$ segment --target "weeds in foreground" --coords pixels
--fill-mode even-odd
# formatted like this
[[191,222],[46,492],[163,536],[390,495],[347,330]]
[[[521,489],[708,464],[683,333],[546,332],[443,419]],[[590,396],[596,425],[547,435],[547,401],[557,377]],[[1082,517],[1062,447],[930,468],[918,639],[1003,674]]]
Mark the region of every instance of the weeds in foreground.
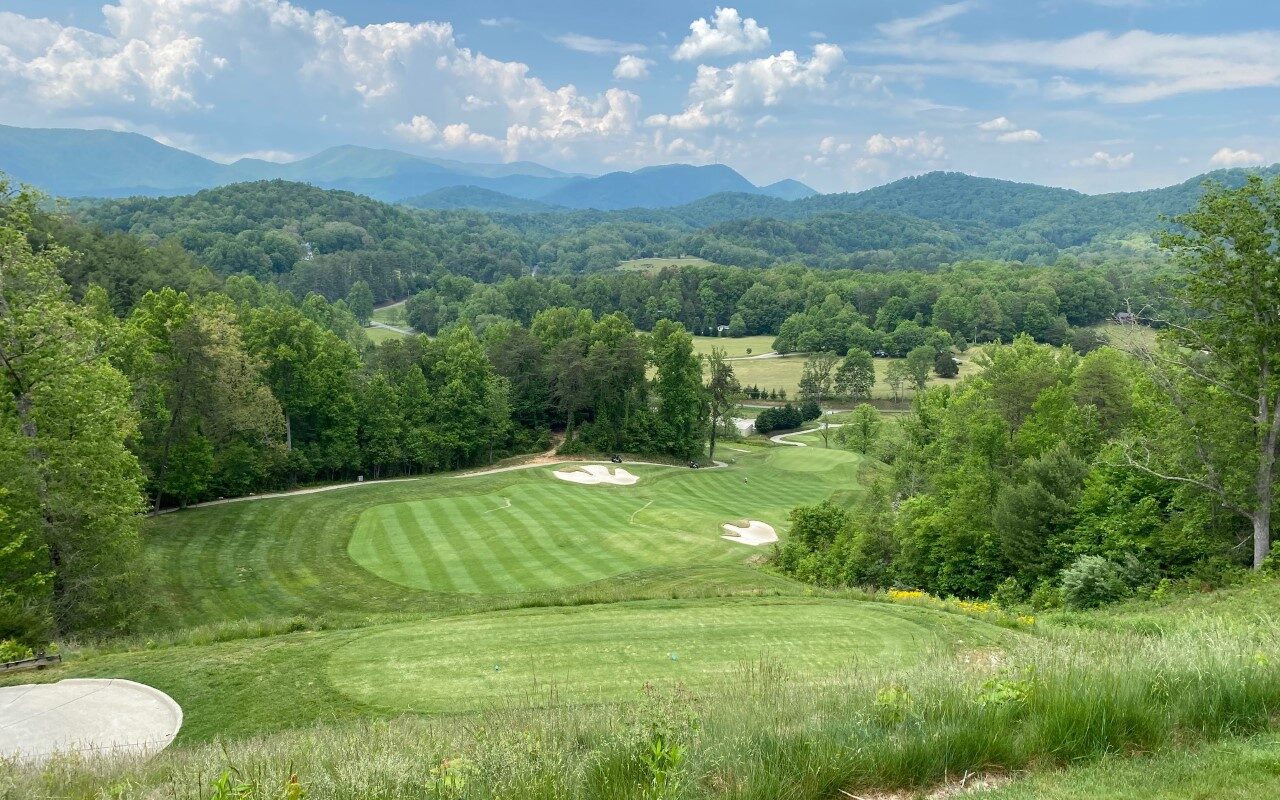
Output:
[[0,797],[103,798],[103,787],[115,787],[115,797],[209,800],[210,778],[234,767],[236,780],[255,786],[254,800],[280,797],[295,771],[311,798],[355,797],[412,800],[448,798],[735,798],[828,798],[849,792],[927,787],[969,773],[1011,773],[1042,766],[1074,765],[1107,755],[1154,751],[1270,729],[1280,711],[1280,660],[1265,655],[1280,651],[1280,626],[1269,624],[1249,629],[1209,626],[1159,637],[1108,631],[1068,631],[1049,637],[1018,637],[997,660],[939,656],[924,665],[896,673],[854,671],[817,683],[794,680],[780,664],[760,664],[727,675],[722,687],[695,697],[678,687],[651,686],[630,703],[593,707],[499,708],[459,718],[406,718],[305,728],[246,740],[171,749],[153,759],[113,762],[60,757],[41,768],[0,765]]

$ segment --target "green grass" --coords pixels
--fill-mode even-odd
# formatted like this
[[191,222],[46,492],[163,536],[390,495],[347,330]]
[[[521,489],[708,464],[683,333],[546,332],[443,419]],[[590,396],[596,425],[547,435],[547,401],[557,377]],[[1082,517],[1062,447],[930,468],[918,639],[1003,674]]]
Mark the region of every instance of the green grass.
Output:
[[741,358],[751,355],[758,355],[773,352],[772,344],[775,337],[771,335],[733,337],[693,336],[694,350],[701,354],[709,354],[713,348],[719,347],[724,350],[728,358]]
[[[736,376],[744,386],[753,385],[767,390],[785,389],[789,400],[795,400],[799,393],[799,383],[807,356],[802,353],[774,358],[742,360],[732,362]],[[893,359],[877,358],[874,362],[877,378],[871,394],[874,400],[890,400],[893,394],[885,379],[888,367]],[[959,377],[952,379],[931,378],[927,386],[953,384],[959,379],[981,370],[974,362],[978,351],[972,349],[958,357],[961,361]],[[903,392],[908,399],[915,393],[907,387]]]
[[1155,345],[1157,334],[1156,329],[1143,325],[1123,325],[1112,322],[1106,322],[1091,326],[1109,344],[1116,348],[1132,352],[1138,350],[1149,349]]
[[390,711],[456,712],[489,706],[527,703],[615,701],[633,697],[643,685],[682,686],[698,691],[712,689],[764,661],[782,664],[793,681],[802,682],[854,670],[879,670],[912,664],[930,652],[949,645],[934,619],[867,602],[782,598],[765,601],[660,601],[489,613],[383,628],[356,639],[335,652],[329,663],[329,681],[360,704]]
[[398,339],[402,339],[411,334],[405,334],[398,331],[385,328],[375,327],[370,326],[363,329],[367,337],[374,343],[379,343],[390,340]]
[[655,272],[665,268],[697,267],[718,266],[717,264],[699,257],[653,257],[620,261],[616,269],[623,271],[632,271]]
[[[731,618],[733,606],[767,608],[741,601],[701,604],[649,603],[632,609],[646,625],[631,625],[611,607],[489,615],[447,621],[452,631],[413,626],[350,632],[283,636],[274,656],[259,642],[175,649],[164,664],[230,690],[218,707],[227,719],[271,708],[284,731],[206,743],[187,735],[157,759],[108,762],[67,758],[33,769],[0,766],[0,784],[15,797],[104,797],[206,797],[209,780],[227,768],[260,798],[277,797],[292,772],[313,797],[441,798],[653,798],[654,771],[644,761],[656,743],[679,744],[681,759],[667,764],[667,798],[816,799],[920,790],[972,773],[1036,773],[997,791],[994,797],[1266,797],[1278,774],[1274,738],[1266,733],[1280,698],[1280,664],[1258,656],[1280,646],[1280,627],[1261,626],[1242,637],[1224,631],[1153,638],[1131,633],[1098,635],[1088,640],[1026,637],[928,609],[828,601],[812,604],[819,621],[803,618],[798,600],[757,623]],[[623,698],[603,705],[582,704],[570,693],[517,691],[494,685],[487,647],[519,649],[557,673]],[[709,634],[743,657],[759,649],[760,637],[773,637],[786,656],[720,664],[721,680],[679,689],[662,679],[637,687],[644,677],[695,658]],[[876,636],[906,631],[909,624],[930,628],[941,644],[915,665],[903,665],[931,648],[873,656],[870,668],[841,668],[846,649]],[[458,715],[391,716],[396,709],[432,707],[449,690],[477,709]],[[641,670],[617,656],[626,647],[660,651]],[[679,662],[670,662],[657,636],[684,636]],[[255,683],[244,678],[251,665],[270,658],[270,677]],[[445,762],[462,780],[464,792],[448,790],[439,780]],[[788,629],[793,624],[833,638],[828,649]],[[542,616],[553,613],[592,620],[584,626],[550,624]],[[1150,753],[1155,757],[1126,762],[1119,756]],[[530,684],[516,657],[515,678]],[[474,675],[465,662],[473,641]]]
[[706,470],[691,474],[687,469],[631,466],[641,480],[636,486],[584,486],[556,480],[550,468],[531,469],[512,478],[506,487],[488,492],[381,505],[365,510],[359,517],[348,549],[353,560],[378,576],[404,586],[438,592],[493,594],[538,591],[577,585],[652,567],[742,561],[760,552],[722,539],[721,524],[746,518],[761,519],[785,531],[787,513],[793,505],[823,498],[846,482],[856,480],[857,457],[846,453],[814,458],[779,452],[752,458],[735,470]]
[[1280,796],[1280,739],[1272,734],[1239,740],[1232,740],[1191,750],[1178,750],[1160,755],[1135,758],[1110,757],[1097,764],[1065,771],[1053,771],[1030,776],[993,791],[977,793],[972,796],[992,800],[1137,800],[1255,800],[1259,798]]
[[[837,489],[856,487],[861,458],[850,453],[840,461],[814,462],[803,454],[770,450],[731,454],[737,462],[729,469],[699,470],[634,466],[642,481],[633,487],[585,486],[560,482],[545,467],[465,478],[442,476],[348,488],[315,494],[196,508],[151,519],[144,530],[147,549],[158,567],[160,602],[156,613],[166,627],[245,624],[245,620],[365,618],[369,615],[456,612],[508,606],[516,603],[581,602],[593,597],[646,596],[680,586],[680,591],[746,591],[790,584],[744,564],[761,551],[719,539],[721,523],[747,518],[762,519],[785,532],[787,514],[793,505],[821,500]],[[431,547],[463,553],[447,567],[418,562],[414,530],[430,536]],[[363,515],[367,523],[405,513],[399,534],[366,526],[352,539]],[[513,509],[483,513],[503,504],[495,498],[510,498]],[[530,597],[526,592],[556,586],[549,596]],[[533,563],[559,565],[540,576]],[[353,552],[373,569],[367,569],[350,556]],[[582,584],[566,595],[572,581]]]
[[376,321],[401,327],[407,327],[404,317],[405,300],[376,307],[372,315],[372,319]]

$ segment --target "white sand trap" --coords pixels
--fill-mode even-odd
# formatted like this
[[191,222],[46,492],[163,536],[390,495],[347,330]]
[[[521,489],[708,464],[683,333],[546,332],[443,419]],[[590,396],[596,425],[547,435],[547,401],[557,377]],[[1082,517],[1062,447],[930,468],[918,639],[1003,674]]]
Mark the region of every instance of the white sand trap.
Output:
[[553,473],[558,479],[581,484],[598,484],[633,485],[639,481],[637,476],[620,467],[615,469],[611,472],[608,466],[597,464],[585,464],[580,469],[568,470],[558,470]]
[[739,526],[728,522],[721,527],[729,533],[721,535],[727,540],[754,546],[759,546],[778,541],[778,537],[774,528],[769,524],[756,520],[748,520],[746,526]]
[[181,727],[183,716],[180,706],[166,694],[152,687],[122,679],[67,679],[56,683],[0,687],[0,758],[15,757],[25,760],[43,760],[56,752],[80,752],[86,754],[138,754],[158,751],[168,745]]

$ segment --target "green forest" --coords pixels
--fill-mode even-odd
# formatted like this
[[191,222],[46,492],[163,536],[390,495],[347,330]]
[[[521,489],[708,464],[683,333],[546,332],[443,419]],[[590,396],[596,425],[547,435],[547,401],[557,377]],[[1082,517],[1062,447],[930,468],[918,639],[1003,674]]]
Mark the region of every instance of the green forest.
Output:
[[[528,692],[510,642],[536,640],[530,664],[565,658],[565,717],[531,706],[550,742],[512,748],[507,733],[534,730],[526,716],[449,732],[418,787],[390,797],[503,796],[537,781],[558,797],[583,783],[646,797],[731,794],[683,779],[730,769],[767,787],[808,785],[815,763],[835,775],[797,796],[825,797],[828,785],[932,786],[956,767],[1019,769],[1265,730],[1274,677],[1264,634],[1178,633],[1166,621],[1108,622],[1108,607],[1183,602],[1204,587],[1270,587],[1249,577],[1275,571],[1271,539],[1280,433],[1280,179],[1210,187],[1193,209],[1152,232],[1152,253],[1129,259],[1055,253],[1054,260],[983,257],[923,216],[902,227],[879,212],[852,210],[785,220],[731,220],[700,228],[576,212],[541,217],[409,209],[281,181],[238,185],[186,197],[57,204],[31,188],[0,184],[0,647],[6,660],[67,647],[71,676],[125,675],[178,696],[190,718],[175,756],[201,765],[167,783],[251,798],[341,779],[314,764],[383,724],[411,743],[434,713],[515,701]],[[832,708],[818,735],[824,749],[856,737],[857,757],[823,751],[819,761],[746,766],[725,743],[749,741],[742,758],[770,760],[771,746],[734,732],[746,725],[808,753],[811,709]],[[681,681],[630,706],[631,648],[658,649]],[[801,370],[795,396],[739,380],[744,358],[788,359]],[[746,695],[727,695],[724,680],[765,637],[796,662],[748,666]],[[621,270],[619,259],[688,247],[718,263]],[[889,669],[852,690],[829,672],[847,648]],[[604,778],[542,768],[545,760],[587,759],[619,751]],[[409,332],[370,337],[378,304],[400,300]],[[962,673],[954,655],[1008,651],[1018,665]],[[902,768],[873,742],[911,742],[920,762]],[[746,556],[739,533],[761,525],[774,540]],[[223,505],[298,487],[343,491]],[[1037,633],[1036,615],[1048,615],[1068,633]],[[128,780],[163,782],[143,761]],[[584,460],[597,471],[561,472],[564,459]],[[100,782],[90,768],[54,780]],[[675,543],[666,551],[642,546],[657,533]],[[1072,631],[1114,625],[1098,642]],[[279,780],[259,760],[290,762]],[[1067,752],[1056,730],[1079,729]],[[963,731],[994,731],[981,747]],[[1145,687],[1184,685],[1155,699]],[[618,485],[583,489],[603,474]]]

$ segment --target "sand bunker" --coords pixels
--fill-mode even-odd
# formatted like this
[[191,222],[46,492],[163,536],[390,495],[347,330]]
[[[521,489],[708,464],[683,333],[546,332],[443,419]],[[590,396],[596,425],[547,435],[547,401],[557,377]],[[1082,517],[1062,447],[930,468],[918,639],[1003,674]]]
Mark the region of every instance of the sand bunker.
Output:
[[181,707],[166,694],[152,687],[122,679],[67,679],[53,684],[25,685],[0,688],[0,758],[15,757],[26,760],[42,760],[56,752],[71,752],[111,754],[137,754],[157,751],[167,746],[178,732],[183,718]]
[[637,483],[639,477],[620,467],[615,469],[611,472],[608,466],[596,464],[586,464],[579,469],[567,470],[558,470],[553,473],[558,479],[581,484],[598,484],[631,485]]
[[729,533],[721,535],[727,540],[754,546],[759,546],[778,541],[778,537],[774,528],[766,523],[756,520],[748,520],[746,526],[739,526],[728,522],[721,527]]

